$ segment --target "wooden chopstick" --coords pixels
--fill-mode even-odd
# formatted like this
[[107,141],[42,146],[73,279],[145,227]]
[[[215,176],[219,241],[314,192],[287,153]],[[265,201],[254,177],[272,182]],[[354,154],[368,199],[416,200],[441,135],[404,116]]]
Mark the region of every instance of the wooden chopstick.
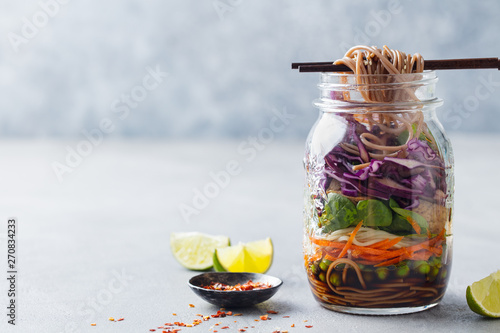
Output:
[[[463,69],[481,69],[494,68],[500,70],[500,62],[499,58],[469,58],[465,59],[453,59],[431,60],[424,60],[424,68],[427,70],[440,70]],[[304,63],[292,63],[292,69],[299,69],[299,72],[350,72],[351,70],[346,65],[333,65],[333,62],[308,62]]]

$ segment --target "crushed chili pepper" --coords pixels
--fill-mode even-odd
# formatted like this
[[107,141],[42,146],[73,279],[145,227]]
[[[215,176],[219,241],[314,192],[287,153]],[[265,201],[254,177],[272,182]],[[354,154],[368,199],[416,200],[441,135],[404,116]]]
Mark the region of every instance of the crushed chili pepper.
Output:
[[268,320],[268,315],[266,314],[267,315],[260,316],[260,319],[264,321]]
[[250,279],[249,281],[243,284],[239,284],[239,283],[233,286],[220,283],[218,283],[212,282],[211,285],[206,286],[202,286],[202,288],[211,290],[226,291],[241,291],[258,290],[267,289],[272,287],[270,284],[261,282],[254,282]]
[[304,327],[308,328],[312,328],[314,326],[312,325],[307,325]]
[[269,314],[278,314],[278,312],[277,311],[269,310],[266,312]]

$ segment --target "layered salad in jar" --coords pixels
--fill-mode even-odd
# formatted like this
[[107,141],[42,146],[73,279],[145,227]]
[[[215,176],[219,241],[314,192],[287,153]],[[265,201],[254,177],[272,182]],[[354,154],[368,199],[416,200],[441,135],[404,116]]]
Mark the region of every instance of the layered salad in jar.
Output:
[[[386,112],[381,108],[370,111],[333,113],[323,117],[312,131],[310,141],[324,134],[321,122],[331,122],[342,134],[333,141],[333,147],[319,154],[310,146],[306,152],[305,164],[307,173],[305,197],[305,236],[304,241],[305,265],[312,293],[323,306],[338,310],[344,308],[413,308],[434,305],[443,297],[451,269],[451,206],[450,201],[451,167],[443,155],[442,148],[428,127],[423,111],[418,109]],[[322,143],[322,150],[329,145]]]

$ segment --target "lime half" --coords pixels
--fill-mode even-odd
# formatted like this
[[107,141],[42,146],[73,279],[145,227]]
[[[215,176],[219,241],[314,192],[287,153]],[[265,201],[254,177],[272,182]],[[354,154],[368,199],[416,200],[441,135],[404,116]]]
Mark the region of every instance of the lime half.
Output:
[[213,265],[213,254],[216,248],[222,248],[230,245],[230,241],[228,237],[224,236],[215,236],[204,234],[197,232],[186,232],[184,233],[172,233],[170,239],[170,244],[173,255],[181,265],[191,270],[209,270]]
[[495,318],[500,318],[500,270],[479,281],[478,281],[467,287],[466,296],[467,302],[471,310],[483,316]]
[[271,266],[273,258],[273,245],[271,239],[267,237],[267,239],[251,242],[245,244],[241,243],[237,245],[223,248],[218,248],[215,250],[213,262],[216,271],[265,273]]

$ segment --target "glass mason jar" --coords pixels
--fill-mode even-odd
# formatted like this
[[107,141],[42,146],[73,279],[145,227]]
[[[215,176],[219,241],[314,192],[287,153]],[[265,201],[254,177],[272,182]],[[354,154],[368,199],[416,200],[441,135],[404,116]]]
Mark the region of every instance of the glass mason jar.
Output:
[[435,108],[443,103],[435,95],[436,74],[430,70],[422,73],[386,75],[362,75],[335,73],[322,73],[320,85],[321,97],[313,103],[321,112],[308,137],[304,161],[306,172],[305,197],[304,251],[305,265],[312,293],[321,305],[335,311],[360,314],[399,314],[417,312],[437,305],[445,292],[451,267],[452,241],[452,211],[454,186],[453,155],[450,143],[435,113]]

